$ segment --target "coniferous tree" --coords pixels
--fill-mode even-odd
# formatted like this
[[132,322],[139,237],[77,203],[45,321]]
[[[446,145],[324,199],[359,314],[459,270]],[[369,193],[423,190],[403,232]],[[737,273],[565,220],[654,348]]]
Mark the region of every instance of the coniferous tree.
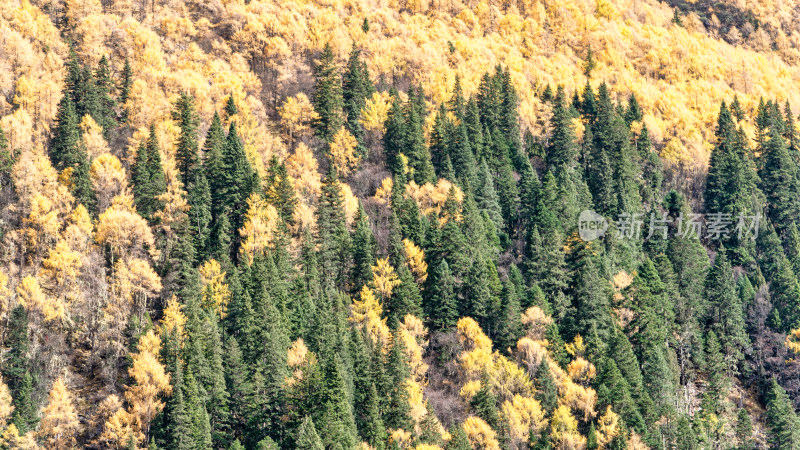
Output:
[[342,90],[342,84],[333,52],[329,44],[327,42],[314,68],[314,87],[313,104],[319,117],[315,122],[315,133],[326,141],[330,141],[342,125],[342,109],[343,105]]
[[251,193],[258,191],[260,186],[258,175],[253,169],[245,152],[243,143],[238,135],[236,124],[234,121],[230,126],[222,151],[225,170],[222,180],[223,206],[228,208],[231,215],[231,226],[236,230],[240,229],[244,221],[244,215],[247,209],[247,201]]
[[560,166],[573,166],[577,160],[578,152],[577,146],[569,114],[565,104],[566,101],[563,87],[559,86],[553,104],[553,115],[550,121],[552,133],[547,151],[547,161],[548,167],[552,168]]
[[306,415],[297,431],[297,435],[295,439],[295,448],[305,450],[323,450],[324,447],[315,427],[312,418]]
[[98,118],[97,123],[103,128],[104,136],[108,139],[111,129],[116,126],[116,101],[111,95],[113,88],[113,81],[111,77],[108,61],[104,54],[100,60],[94,76],[97,88],[98,102]]
[[735,429],[735,433],[738,443],[737,449],[743,450],[748,449],[752,449],[754,445],[753,438],[753,426],[749,415],[746,409],[740,408],[737,414],[737,419]]
[[365,131],[360,121],[361,112],[365,105],[366,99],[374,92],[374,88],[370,79],[368,70],[365,63],[360,59],[360,51],[354,47],[351,51],[345,71],[342,77],[342,83],[343,87],[342,91],[344,112],[346,121],[346,126],[351,135],[356,138],[358,145],[358,153],[361,157],[366,156],[367,150],[364,144],[364,139]]
[[763,146],[763,167],[760,172],[762,183],[762,189],[766,197],[767,215],[779,232],[796,220],[800,212],[798,196],[799,189],[797,174],[797,165],[790,155],[779,123],[781,116],[770,118]]
[[536,387],[536,392],[535,397],[540,403],[542,407],[547,414],[551,414],[558,405],[557,390],[556,386],[551,374],[547,358],[544,358],[540,364],[534,376],[534,383]]
[[8,320],[5,341],[5,346],[9,349],[3,359],[2,370],[3,380],[8,386],[12,396],[12,404],[14,408],[10,421],[23,433],[34,428],[38,420],[36,413],[38,409],[32,397],[33,391],[33,379],[30,372],[31,366],[28,356],[29,343],[28,338],[28,313],[22,305],[17,305],[11,312]]
[[119,95],[118,99],[120,104],[124,105],[127,101],[129,97],[131,87],[133,83],[133,78],[132,69],[128,58],[126,56],[124,63],[119,86]]
[[282,220],[289,225],[294,224],[294,211],[297,204],[297,200],[294,188],[292,185],[284,163],[279,161],[274,155],[269,165],[264,184],[264,196],[267,201],[276,207]]
[[787,450],[800,448],[800,424],[791,401],[783,388],[773,379],[770,386],[767,401],[767,411],[766,415],[767,423],[770,431],[768,437],[772,449]]
[[719,337],[722,349],[726,357],[736,362],[742,361],[744,349],[749,345],[749,339],[745,330],[744,312],[738,292],[737,294],[732,270],[723,248],[718,255],[714,264],[709,271],[706,283],[706,295],[709,306],[709,324]]
[[455,281],[446,260],[442,259],[436,267],[431,272],[428,277],[424,308],[426,314],[432,330],[447,330],[454,327],[459,317],[458,312],[458,305],[455,290]]
[[176,163],[181,174],[181,180],[187,190],[192,180],[192,175],[197,169],[199,162],[197,135],[197,128],[199,124],[194,105],[194,99],[186,93],[182,93],[176,103],[172,115],[173,120],[178,124],[180,131],[175,152]]

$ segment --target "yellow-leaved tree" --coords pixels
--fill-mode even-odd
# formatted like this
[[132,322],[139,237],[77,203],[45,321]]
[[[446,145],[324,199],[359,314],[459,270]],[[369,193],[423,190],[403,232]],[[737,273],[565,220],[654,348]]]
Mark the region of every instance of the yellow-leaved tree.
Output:
[[272,205],[267,203],[261,195],[254,193],[247,199],[248,208],[243,225],[239,232],[242,238],[242,242],[240,250],[241,254],[246,257],[247,262],[252,262],[254,258],[267,249],[272,243],[276,228],[279,222],[279,215],[276,208]]
[[169,375],[159,360],[161,341],[157,334],[151,329],[139,339],[137,353],[132,354],[132,363],[128,371],[133,383],[125,392],[125,399],[128,405],[128,409],[118,409],[106,422],[103,438],[112,445],[119,448],[127,444],[127,440],[132,436],[140,444],[148,443],[151,420],[164,408],[163,395],[171,395],[172,391]]
[[358,166],[359,159],[355,152],[357,145],[357,141],[345,127],[341,127],[334,135],[329,147],[329,154],[333,165],[340,177],[346,177],[351,174],[353,170]]
[[231,294],[228,285],[225,281],[226,274],[215,259],[208,260],[199,268],[199,272],[203,288],[202,299],[202,304],[205,309],[215,311],[221,319],[225,316],[227,305],[230,299]]
[[383,301],[385,301],[390,298],[393,292],[394,288],[398,286],[401,282],[396,273],[394,268],[390,263],[388,257],[384,258],[378,259],[375,266],[372,266],[373,276],[372,285],[374,288],[380,295]]
[[63,450],[74,448],[80,424],[73,397],[62,376],[54,382],[48,398],[48,403],[42,410],[42,417],[37,435],[48,447]]

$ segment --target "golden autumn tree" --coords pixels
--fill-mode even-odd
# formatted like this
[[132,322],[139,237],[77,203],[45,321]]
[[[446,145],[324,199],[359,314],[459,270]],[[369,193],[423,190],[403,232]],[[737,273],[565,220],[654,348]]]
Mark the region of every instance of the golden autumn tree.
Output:
[[281,122],[286,132],[290,144],[297,138],[302,137],[308,133],[311,123],[319,117],[313,105],[306,95],[301,92],[295,96],[287,98],[279,110],[279,114],[281,118]]
[[406,263],[408,266],[410,271],[414,274],[416,282],[421,285],[427,280],[427,272],[428,266],[425,260],[425,255],[423,250],[412,241],[408,239],[404,239],[403,241],[406,258]]
[[225,316],[227,305],[230,299],[231,293],[228,285],[225,281],[226,274],[216,260],[210,258],[198,269],[203,287],[202,299],[204,308],[215,311],[221,319]]
[[118,443],[127,438],[126,430],[132,433],[138,443],[148,443],[151,420],[164,408],[163,395],[171,395],[172,389],[169,377],[159,359],[161,340],[151,329],[139,339],[138,352],[132,355],[132,363],[128,371],[133,384],[129,386],[125,392],[125,399],[128,405],[127,411],[120,409],[107,420],[105,428],[109,438],[114,440]]
[[372,285],[384,301],[392,296],[393,291],[401,282],[396,273],[394,268],[390,263],[388,257],[386,258],[378,259],[375,266],[372,266],[373,276]]
[[97,210],[102,212],[111,205],[111,200],[125,191],[127,187],[127,179],[125,170],[117,157],[108,153],[104,153],[95,158],[92,163],[90,171],[90,176],[97,200]]
[[333,166],[336,170],[340,177],[348,177],[357,166],[359,161],[358,157],[355,152],[358,143],[353,135],[343,126],[334,135],[329,147],[329,155]]
[[70,449],[74,447],[80,424],[73,397],[61,376],[54,383],[50,392],[47,405],[42,410],[42,417],[37,435],[48,447],[60,450]]
[[13,412],[14,408],[12,403],[12,399],[11,394],[7,385],[0,378],[0,429],[5,429],[8,420]]
[[261,195],[253,193],[247,200],[248,208],[243,225],[239,232],[242,239],[242,244],[240,250],[241,254],[246,257],[247,261],[252,262],[255,257],[265,250],[271,245],[279,220],[279,215],[277,209],[272,205],[267,203]]

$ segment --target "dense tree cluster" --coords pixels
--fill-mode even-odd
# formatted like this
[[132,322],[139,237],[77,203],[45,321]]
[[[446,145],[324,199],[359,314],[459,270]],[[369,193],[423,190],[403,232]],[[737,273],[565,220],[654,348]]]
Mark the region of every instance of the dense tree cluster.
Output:
[[[309,54],[308,84],[301,89],[252,95],[261,81],[247,76],[226,86],[172,90],[161,114],[146,114],[131,105],[149,104],[147,72],[124,57],[97,55],[62,44],[64,78],[50,120],[35,123],[41,146],[20,145],[18,127],[0,133],[0,448],[298,449],[601,449],[800,448],[798,361],[800,350],[800,141],[792,105],[765,99],[750,110],[736,96],[718,105],[707,178],[694,186],[676,182],[653,143],[648,113],[634,93],[619,93],[602,80],[603,62],[586,47],[581,86],[540,86],[535,89],[541,125],[527,123],[530,86],[521,86],[514,70],[500,63],[470,84],[458,76],[434,93],[409,75],[373,77],[363,43],[355,42],[345,58],[328,41]],[[75,20],[105,5],[68,0],[59,14],[65,36],[83,29]],[[609,228],[594,240],[586,236],[578,220],[587,209],[606,219]],[[279,119],[288,149],[258,115]],[[278,74],[250,62],[265,82]],[[599,1],[598,13],[613,16],[612,5]],[[370,33],[370,21],[363,19],[354,32]],[[690,22],[675,10],[676,28]],[[142,30],[140,46],[155,45]],[[411,1],[404,7],[413,12],[424,7]],[[661,156],[675,149],[661,145]]]

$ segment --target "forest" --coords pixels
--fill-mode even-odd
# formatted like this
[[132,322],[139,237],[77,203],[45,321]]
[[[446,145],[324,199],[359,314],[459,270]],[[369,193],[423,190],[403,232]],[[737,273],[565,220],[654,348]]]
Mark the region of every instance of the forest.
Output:
[[0,449],[613,450],[800,449],[800,4],[795,0],[449,0],[7,0],[0,2]]

